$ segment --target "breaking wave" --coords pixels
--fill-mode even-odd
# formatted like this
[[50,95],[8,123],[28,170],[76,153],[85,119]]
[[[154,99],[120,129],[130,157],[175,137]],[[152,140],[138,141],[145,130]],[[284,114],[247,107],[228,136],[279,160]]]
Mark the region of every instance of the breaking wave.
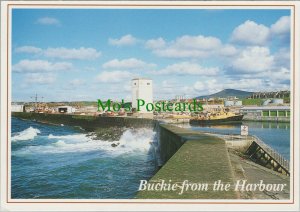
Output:
[[[81,152],[102,151],[113,154],[122,154],[132,152],[146,152],[150,150],[154,137],[155,133],[150,129],[127,129],[123,134],[118,141],[108,142],[110,141],[95,140],[95,137],[85,134],[79,134],[63,135],[59,136],[50,134],[45,138],[50,142],[44,146],[43,144],[36,146],[27,146],[15,152],[17,154],[47,154],[64,153]],[[34,131],[37,133],[40,131]]]
[[41,134],[40,130],[32,127],[30,127],[22,131],[15,134],[11,139],[13,141],[18,141],[31,140],[35,138],[40,132]]

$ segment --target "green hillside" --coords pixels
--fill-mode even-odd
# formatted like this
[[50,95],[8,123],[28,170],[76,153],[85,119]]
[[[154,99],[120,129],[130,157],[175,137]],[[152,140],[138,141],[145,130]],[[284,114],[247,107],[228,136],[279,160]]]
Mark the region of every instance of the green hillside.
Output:
[[253,92],[244,91],[240,90],[230,89],[225,89],[221,91],[216,93],[204,96],[200,96],[196,97],[197,99],[208,98],[225,98],[230,96],[234,96],[240,99],[244,99],[252,95]]

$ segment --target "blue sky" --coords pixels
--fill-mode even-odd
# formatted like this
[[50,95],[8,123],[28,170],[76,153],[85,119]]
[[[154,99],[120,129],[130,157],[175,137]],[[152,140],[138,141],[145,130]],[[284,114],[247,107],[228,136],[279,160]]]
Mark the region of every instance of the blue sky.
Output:
[[37,93],[47,101],[74,101],[104,99],[125,99],[130,100],[130,80],[135,77],[149,77],[154,81],[154,99],[166,99],[173,98],[177,95],[185,95],[191,97],[217,92],[223,89],[230,88],[251,91],[264,91],[285,90],[290,88],[290,10],[236,10],[166,9],[157,10],[153,9],[42,9],[13,9],[12,24],[12,101],[30,101],[30,97]]

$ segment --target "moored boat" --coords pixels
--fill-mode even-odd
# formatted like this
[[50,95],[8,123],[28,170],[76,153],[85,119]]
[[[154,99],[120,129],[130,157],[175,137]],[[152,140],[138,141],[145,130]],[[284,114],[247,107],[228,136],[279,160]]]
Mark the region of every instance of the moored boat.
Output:
[[241,122],[243,118],[243,115],[230,112],[220,112],[218,113],[210,113],[202,114],[198,117],[196,118],[190,119],[190,123],[191,125],[208,124],[213,124],[237,122]]

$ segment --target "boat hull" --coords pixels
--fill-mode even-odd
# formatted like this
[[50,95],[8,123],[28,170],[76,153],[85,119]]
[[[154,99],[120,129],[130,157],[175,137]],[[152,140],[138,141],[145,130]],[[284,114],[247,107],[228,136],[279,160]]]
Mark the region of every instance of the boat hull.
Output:
[[208,120],[192,119],[190,120],[190,124],[193,125],[210,124],[214,124],[231,123],[235,123],[242,122],[243,116],[244,115],[236,115],[238,116],[234,116],[222,119]]

